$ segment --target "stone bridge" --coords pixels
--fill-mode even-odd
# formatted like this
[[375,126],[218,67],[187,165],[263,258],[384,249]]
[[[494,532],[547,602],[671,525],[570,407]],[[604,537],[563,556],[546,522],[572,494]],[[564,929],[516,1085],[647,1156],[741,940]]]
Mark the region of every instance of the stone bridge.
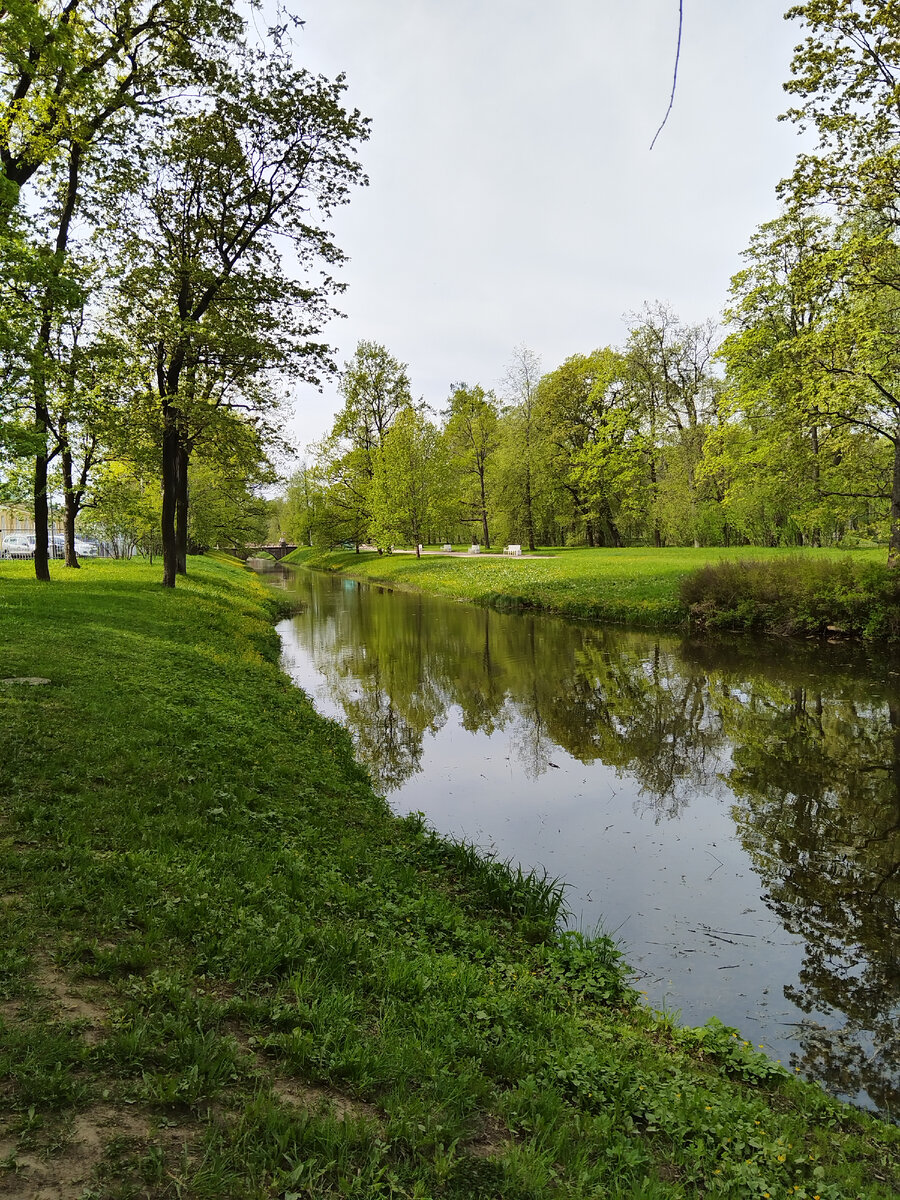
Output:
[[255,557],[263,553],[270,555],[277,561],[298,548],[297,545],[282,542],[272,545],[252,545],[232,550],[240,557]]

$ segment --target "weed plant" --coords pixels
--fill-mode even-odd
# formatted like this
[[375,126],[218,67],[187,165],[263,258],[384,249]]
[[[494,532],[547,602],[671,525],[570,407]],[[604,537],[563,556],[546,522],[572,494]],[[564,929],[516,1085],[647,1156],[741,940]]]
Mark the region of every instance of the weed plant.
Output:
[[52,563],[53,582],[37,585],[25,564],[4,565],[0,579],[0,678],[44,676],[47,686],[1,683],[0,831],[0,1195],[37,1197],[50,1170],[58,1193],[100,1200],[151,1198],[530,1200],[563,1197],[883,1199],[898,1194],[900,1131],[829,1099],[718,1023],[690,1031],[646,1010],[632,990],[614,942],[555,930],[563,898],[559,885],[435,836],[417,815],[398,820],[373,792],[343,730],[320,716],[278,669],[272,598],[255,579],[226,562],[191,560],[189,577],[172,592],[143,563],[88,562],[76,573]]

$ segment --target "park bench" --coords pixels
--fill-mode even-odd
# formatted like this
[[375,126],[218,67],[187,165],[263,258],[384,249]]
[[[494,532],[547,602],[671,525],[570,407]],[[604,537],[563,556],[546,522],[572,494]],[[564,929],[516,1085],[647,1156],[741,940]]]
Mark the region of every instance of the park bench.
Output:
[[442,545],[442,552],[452,552],[452,544],[446,543]]
[[510,544],[504,549],[504,554],[511,556],[521,556],[521,544]]
[[469,549],[469,553],[476,554],[480,553],[480,544],[472,544]]

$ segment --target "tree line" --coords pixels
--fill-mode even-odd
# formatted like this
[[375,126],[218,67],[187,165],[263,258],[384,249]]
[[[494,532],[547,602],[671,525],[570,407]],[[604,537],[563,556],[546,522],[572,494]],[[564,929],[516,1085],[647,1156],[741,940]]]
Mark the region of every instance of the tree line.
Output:
[[[860,405],[860,390],[821,357],[837,333],[821,304],[814,324],[805,313],[788,312],[792,269],[782,265],[795,236],[841,239],[845,234],[823,220],[784,217],[762,228],[749,252],[750,265],[732,281],[731,331],[724,339],[715,322],[686,325],[665,304],[648,304],[632,318],[625,344],[573,355],[548,373],[527,347],[517,349],[499,389],[457,383],[439,409],[413,397],[407,368],[383,346],[362,341],[340,376],[341,408],[330,431],[290,483],[277,512],[278,523],[288,538],[309,545],[364,544],[477,543],[487,550],[513,541],[534,550],[538,545],[854,545],[888,540],[891,461],[886,438],[843,399]],[[817,244],[815,259],[825,273],[830,259]],[[846,308],[838,303],[832,319],[847,320]]]
[[296,63],[296,20],[285,17],[263,33],[228,0],[39,0],[6,7],[0,19],[0,273],[0,444],[3,500],[30,499],[34,511],[36,576],[48,580],[48,509],[54,490],[65,498],[67,565],[76,566],[75,523],[84,505],[159,542],[167,587],[186,569],[192,491],[217,498],[204,506],[206,523],[234,525],[253,512],[260,484],[274,479],[270,458],[278,440],[278,412],[286,391],[299,380],[316,381],[333,366],[320,334],[341,288],[333,274],[343,257],[327,228],[328,216],[365,180],[355,154],[368,132],[367,120],[343,104],[344,81],[312,75]]
[[[67,562],[75,566],[74,525],[86,504],[108,523],[121,522],[161,553],[167,586],[184,570],[191,532],[200,544],[251,537],[268,515],[259,488],[272,478],[281,402],[299,380],[319,382],[335,368],[321,334],[341,289],[334,275],[343,257],[327,228],[329,215],[365,180],[356,156],[368,122],[343,104],[344,81],[313,76],[297,64],[296,22],[287,18],[261,34],[226,0],[40,0],[6,8],[0,19],[0,453],[0,501],[31,496],[37,533],[36,574],[45,580],[49,499],[58,490],[66,507]],[[585,349],[546,373],[528,348],[518,349],[501,387],[459,383],[444,397],[415,400],[407,370],[386,347],[363,341],[340,375],[343,408],[274,514],[288,537],[325,544],[443,541],[537,544],[888,544],[890,566],[900,565],[900,200],[899,15],[878,0],[810,0],[786,12],[803,27],[786,86],[794,105],[785,115],[819,139],[780,187],[781,211],[754,234],[731,288],[723,337],[712,323],[687,324],[658,302],[632,317],[622,346]]]
[[362,342],[341,376],[342,409],[329,433],[290,484],[278,516],[291,537],[313,544],[463,541],[602,546],[691,544],[846,545],[887,543],[891,567],[900,565],[900,119],[896,96],[900,81],[900,15],[877,0],[818,0],[793,6],[785,15],[803,26],[786,89],[796,103],[784,116],[817,133],[817,147],[798,157],[794,173],[779,186],[781,212],[756,231],[744,255],[746,266],[733,278],[721,336],[713,323],[686,325],[664,304],[654,303],[632,318],[624,345],[574,354],[547,374],[527,347],[518,350],[499,389],[459,383],[438,406],[413,401],[406,368],[383,347]]

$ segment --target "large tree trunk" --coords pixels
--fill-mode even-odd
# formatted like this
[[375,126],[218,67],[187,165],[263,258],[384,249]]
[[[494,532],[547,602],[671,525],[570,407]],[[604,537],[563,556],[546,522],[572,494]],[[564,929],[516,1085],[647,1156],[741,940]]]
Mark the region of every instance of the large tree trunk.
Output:
[[484,470],[480,470],[479,474],[481,509],[481,519],[484,544],[486,549],[490,549],[490,540],[487,513],[486,494]]
[[176,483],[176,569],[178,574],[187,575],[186,567],[188,534],[188,505],[189,499],[188,484],[189,453],[179,437],[177,452]]
[[621,535],[615,522],[609,501],[604,497],[602,504],[602,514],[604,522],[609,532],[610,539],[613,547],[618,548],[622,547]]
[[531,488],[531,472],[530,465],[526,465],[525,488],[525,527],[529,551],[534,552],[536,548],[535,542],[532,497]]
[[178,466],[178,454],[179,444],[175,410],[163,401],[162,474],[162,508],[161,535],[163,558],[163,587],[175,587],[177,568],[177,553],[175,519],[176,515],[176,478]]
[[[50,580],[48,545],[49,541],[48,492],[47,488],[49,459],[45,449],[36,456],[34,478],[34,505],[35,549],[34,556],[35,576],[37,580],[46,582]],[[35,403],[35,412],[38,428],[46,432],[49,413],[44,405]]]
[[59,436],[64,492],[65,516],[64,532],[65,550],[65,566],[73,568],[79,568],[74,542],[75,536],[75,521],[79,507],[79,499],[74,486],[72,472],[72,457],[65,418],[61,418],[59,424]]
[[651,455],[650,464],[651,501],[653,505],[653,539],[655,548],[661,548],[662,542],[661,531],[659,523],[657,500],[657,483],[656,464],[655,457]]
[[[70,146],[67,184],[55,242],[55,256],[43,300],[36,359],[37,366],[33,379],[35,419],[38,431],[46,436],[50,426],[50,414],[47,400],[45,366],[50,357],[50,350],[54,307],[53,288],[61,273],[67,248],[69,230],[76,202],[82,150],[80,144],[74,143]],[[48,454],[45,441],[42,450],[36,457],[34,482],[35,556],[35,577],[41,581],[49,581],[48,544],[49,536],[47,475],[49,462],[54,455]]]
[[71,456],[64,454],[63,461],[64,477],[66,472],[66,458],[69,457],[68,465],[69,479],[66,484],[65,497],[65,520],[64,531],[65,553],[65,566],[73,568],[80,568],[75,548],[75,522],[79,509],[77,493],[71,487]]

